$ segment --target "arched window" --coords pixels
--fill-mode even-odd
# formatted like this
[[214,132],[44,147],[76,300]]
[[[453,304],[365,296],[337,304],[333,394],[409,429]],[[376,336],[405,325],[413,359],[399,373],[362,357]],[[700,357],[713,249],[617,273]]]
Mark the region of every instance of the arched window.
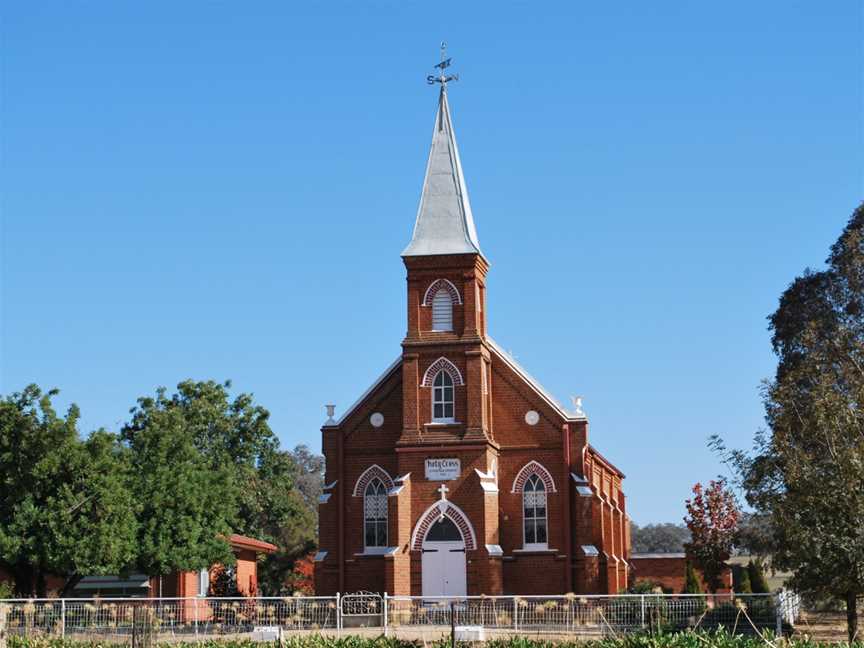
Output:
[[548,548],[547,525],[547,509],[546,490],[543,482],[538,475],[532,474],[525,483],[523,491],[523,501],[524,549],[544,549]]
[[382,548],[387,546],[387,491],[382,481],[376,477],[367,484],[364,496],[364,545],[366,549]]
[[441,422],[446,423],[455,421],[455,414],[454,385],[453,380],[448,372],[443,369],[437,373],[434,380],[432,392],[433,398],[432,406],[433,410],[433,422]]
[[432,331],[453,331],[452,314],[452,298],[450,292],[442,286],[434,294],[432,301]]

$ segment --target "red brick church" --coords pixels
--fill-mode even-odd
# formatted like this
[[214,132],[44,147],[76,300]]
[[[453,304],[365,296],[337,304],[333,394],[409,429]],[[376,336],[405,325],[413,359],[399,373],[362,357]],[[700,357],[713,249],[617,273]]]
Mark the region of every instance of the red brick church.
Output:
[[325,491],[319,503],[320,549],[315,560],[315,582],[318,595],[365,590],[398,595],[617,593],[628,587],[629,525],[622,485],[624,475],[588,442],[588,421],[577,399],[575,412],[564,408],[487,334],[486,279],[490,267],[478,241],[448,105],[446,80],[443,75],[432,142],[412,239],[401,255],[407,270],[407,331],[400,354],[358,401],[334,421],[332,405],[321,433],[326,461]]

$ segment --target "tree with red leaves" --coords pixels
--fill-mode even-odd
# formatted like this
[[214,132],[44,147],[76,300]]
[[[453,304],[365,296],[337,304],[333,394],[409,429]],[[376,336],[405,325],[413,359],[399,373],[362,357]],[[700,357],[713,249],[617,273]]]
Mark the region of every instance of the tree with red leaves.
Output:
[[296,560],[290,578],[290,587],[296,593],[301,593],[306,595],[310,595],[314,594],[314,553],[311,553]]
[[729,558],[740,517],[740,513],[734,496],[722,479],[710,481],[706,490],[700,482],[694,485],[692,499],[686,500],[687,515],[684,520],[691,534],[691,541],[684,545],[689,558],[701,569],[710,591],[715,592],[720,588],[720,577],[726,567],[725,561]]

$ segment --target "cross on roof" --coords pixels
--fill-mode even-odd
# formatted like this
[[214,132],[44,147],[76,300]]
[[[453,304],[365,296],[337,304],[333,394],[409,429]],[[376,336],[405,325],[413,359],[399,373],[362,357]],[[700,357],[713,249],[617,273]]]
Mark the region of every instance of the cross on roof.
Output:
[[441,46],[441,61],[433,67],[440,69],[438,75],[427,75],[427,84],[432,85],[436,83],[441,84],[442,90],[446,90],[446,84],[451,81],[455,81],[459,79],[458,74],[454,75],[445,75],[445,69],[449,67],[452,59],[446,57],[446,43],[442,41]]
[[449,488],[447,488],[445,484],[441,484],[441,486],[437,490],[441,495],[441,499],[442,501],[446,500],[446,493],[449,492]]

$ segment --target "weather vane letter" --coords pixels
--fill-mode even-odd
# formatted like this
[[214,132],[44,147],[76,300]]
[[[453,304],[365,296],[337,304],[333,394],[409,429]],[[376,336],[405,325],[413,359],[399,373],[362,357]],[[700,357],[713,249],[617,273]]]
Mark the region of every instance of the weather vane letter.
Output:
[[439,70],[438,74],[428,75],[427,78],[427,84],[432,85],[436,83],[441,84],[442,89],[446,89],[446,84],[451,81],[455,81],[459,79],[458,74],[452,75],[445,74],[445,70],[450,66],[452,59],[446,57],[446,42],[441,42],[441,59],[439,63],[433,66]]

